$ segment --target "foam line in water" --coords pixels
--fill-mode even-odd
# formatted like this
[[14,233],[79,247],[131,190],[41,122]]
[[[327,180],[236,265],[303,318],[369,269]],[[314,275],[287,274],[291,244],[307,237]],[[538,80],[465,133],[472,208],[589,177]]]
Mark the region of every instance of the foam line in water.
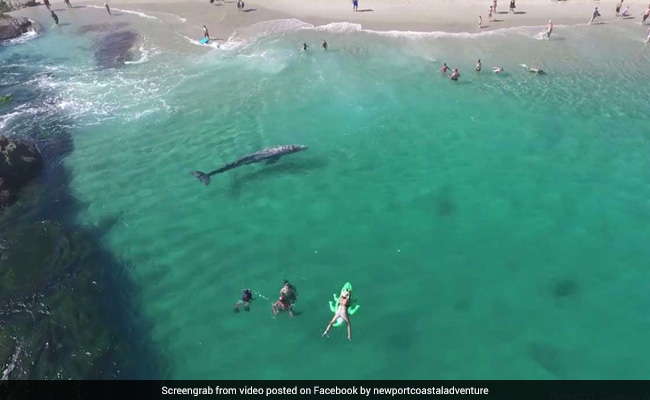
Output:
[[[122,13],[133,14],[143,18],[157,20],[161,22],[162,22],[159,18],[142,12],[132,10],[128,10],[115,8],[111,8],[111,10],[122,12]],[[88,5],[87,7],[101,9],[105,9],[105,7],[92,5]]]

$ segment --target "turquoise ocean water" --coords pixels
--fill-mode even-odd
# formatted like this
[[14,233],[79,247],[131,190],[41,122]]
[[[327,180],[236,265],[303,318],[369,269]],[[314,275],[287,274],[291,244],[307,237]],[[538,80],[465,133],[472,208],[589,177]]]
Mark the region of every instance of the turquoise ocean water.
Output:
[[[119,220],[102,242],[117,258],[124,261],[141,293],[137,306],[152,325],[149,339],[163,361],[164,378],[270,379],[305,378],[370,379],[545,379],[648,378],[647,335],[650,325],[647,283],[650,254],[650,126],[649,49],[642,47],[643,30],[635,25],[559,27],[553,41],[537,40],[538,28],[520,28],[480,35],[382,34],[360,31],[348,23],[316,28],[285,20],[273,34],[258,36],[269,24],[241,32],[249,40],[226,49],[181,53],[161,48],[146,48],[147,57],[118,69],[97,69],[90,35],[49,31],[37,39],[2,49],[0,60],[43,70],[33,79],[52,99],[41,107],[64,115],[76,149],[62,162],[72,175],[72,191],[85,206],[77,216],[80,223],[91,225],[109,216]],[[191,170],[209,171],[263,147],[300,143],[310,148],[273,164],[242,167],[214,177],[207,188],[190,175]],[[323,339],[321,334],[332,315],[327,303],[347,280],[353,283],[361,308],[353,317],[352,343],[340,327]],[[284,279],[294,282],[299,292],[296,318],[269,312]],[[17,131],[31,123],[29,103],[0,117],[5,130]],[[232,308],[246,286],[258,293],[249,313],[234,314]],[[460,69],[461,79],[455,84],[436,72],[443,62]],[[521,65],[541,66],[549,73],[535,77]],[[323,37],[331,44],[327,53],[318,48]],[[475,59],[482,58],[484,71],[474,72]],[[490,72],[495,64],[506,69],[500,76]],[[302,41],[312,45],[308,52],[298,51]]]

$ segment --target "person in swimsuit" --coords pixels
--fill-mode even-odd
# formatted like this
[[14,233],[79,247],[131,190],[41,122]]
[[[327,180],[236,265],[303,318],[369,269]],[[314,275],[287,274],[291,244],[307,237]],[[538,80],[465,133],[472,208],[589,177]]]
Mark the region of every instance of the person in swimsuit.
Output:
[[203,26],[204,38],[210,39],[210,37],[208,29],[204,24]]
[[547,29],[543,36],[546,36],[549,40],[551,35],[552,34],[553,26],[552,20],[549,20],[547,27]]
[[297,292],[295,288],[291,283],[284,279],[284,284],[280,292],[279,299],[272,306],[272,311],[274,315],[278,315],[280,310],[288,310],[291,317],[294,317],[295,313],[292,307],[297,299]]
[[344,320],[347,325],[347,337],[350,342],[351,340],[351,324],[349,318],[348,309],[351,303],[351,297],[352,295],[350,291],[344,290],[341,294],[338,301],[338,308],[333,318],[329,323],[326,329],[322,335],[323,336],[327,335],[330,329],[335,322],[340,318]]
[[590,21],[589,20],[589,25],[591,25],[595,19],[596,18],[600,16],[601,16],[598,10],[598,7],[595,7],[595,9],[592,15],[592,17]]
[[439,72],[443,74],[450,70],[450,69],[445,62],[444,64],[443,62],[443,67],[437,72]]
[[353,11],[356,12],[358,11],[358,0],[354,0],[352,1],[353,5]]
[[58,25],[59,23],[59,19],[57,15],[56,15],[54,11],[51,11],[51,16],[54,20],[55,24]]
[[459,68],[454,68],[454,69],[451,75],[450,74],[450,79],[453,81],[457,81],[460,76],[458,69]]
[[478,60],[475,68],[477,72],[480,72],[482,67],[481,61],[479,58]]
[[325,39],[323,39],[322,44],[322,48],[323,50],[327,50],[328,46],[328,45]]
[[239,308],[242,304],[243,306],[244,311],[250,311],[250,303],[253,299],[252,291],[249,289],[244,289],[243,292],[242,299],[237,302],[234,307],[234,312],[239,312]]
[[648,7],[644,12],[642,18],[642,20],[641,25],[645,25],[645,21],[647,20],[650,15],[650,5],[648,5]]
[[617,4],[615,10],[616,16],[617,18],[620,14],[620,10],[622,6],[623,2],[623,0],[622,0],[618,3]]
[[67,8],[73,8],[71,5],[70,0],[64,0],[65,4],[69,7]]

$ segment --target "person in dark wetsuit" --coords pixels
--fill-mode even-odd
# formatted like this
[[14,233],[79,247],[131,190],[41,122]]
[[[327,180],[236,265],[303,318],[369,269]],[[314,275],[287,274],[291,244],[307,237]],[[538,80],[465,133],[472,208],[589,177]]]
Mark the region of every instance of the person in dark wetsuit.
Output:
[[43,0],[44,5],[45,5],[48,10],[51,10],[50,5],[50,4],[49,0]]
[[304,50],[302,51],[307,51],[308,47],[309,46],[305,43],[303,43],[302,49]]
[[108,3],[104,3],[104,5],[108,13],[108,14],[112,16],[111,10],[110,9],[110,5],[109,7]]
[[237,302],[234,307],[234,312],[239,312],[239,308],[242,304],[243,306],[244,311],[250,311],[250,303],[253,299],[252,291],[249,289],[244,289],[243,292],[242,299]]
[[323,38],[322,44],[322,48],[323,50],[327,50],[328,48],[328,44],[326,40],[324,39]]
[[59,23],[59,19],[57,15],[56,15],[54,11],[51,11],[51,15],[54,20],[55,24],[58,25]]
[[73,8],[71,5],[70,0],[64,0],[65,4],[69,7],[67,8]]

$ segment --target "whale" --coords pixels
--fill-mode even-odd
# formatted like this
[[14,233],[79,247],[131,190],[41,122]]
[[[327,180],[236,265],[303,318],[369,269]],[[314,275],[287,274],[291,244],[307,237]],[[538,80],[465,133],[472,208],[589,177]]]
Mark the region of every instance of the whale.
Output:
[[206,186],[210,184],[211,177],[213,176],[241,166],[266,161],[266,164],[272,164],[278,161],[283,156],[305,150],[309,147],[301,145],[286,145],[275,147],[262,149],[254,153],[244,156],[217,169],[207,173],[199,171],[193,171],[190,173]]

